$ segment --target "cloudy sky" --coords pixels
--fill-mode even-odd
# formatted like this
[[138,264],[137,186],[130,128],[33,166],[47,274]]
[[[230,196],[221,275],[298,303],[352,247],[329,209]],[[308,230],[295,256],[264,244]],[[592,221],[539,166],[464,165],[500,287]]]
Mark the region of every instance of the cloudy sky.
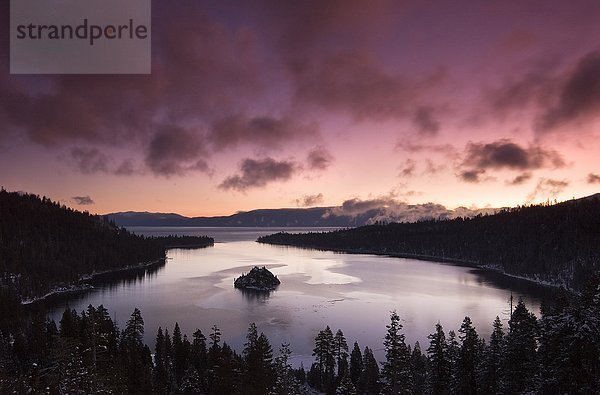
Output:
[[216,215],[257,208],[340,205],[344,202],[393,201],[413,204],[431,202],[449,207],[497,207],[584,196],[600,190],[600,4],[595,1],[304,1],[153,1],[151,76],[103,75],[26,76],[9,74],[8,55],[9,20],[8,1],[0,5],[3,30],[0,61],[0,182],[6,189],[33,192],[78,208],[100,213],[126,210],[176,212],[187,215]]

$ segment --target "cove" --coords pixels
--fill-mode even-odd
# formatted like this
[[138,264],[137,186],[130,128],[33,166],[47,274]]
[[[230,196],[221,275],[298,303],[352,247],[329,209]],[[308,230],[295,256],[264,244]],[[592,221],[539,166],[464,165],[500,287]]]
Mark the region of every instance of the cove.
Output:
[[[136,233],[148,235],[207,235],[215,238],[215,246],[201,249],[172,249],[168,251],[166,265],[127,275],[105,276],[97,280],[92,291],[78,295],[69,295],[49,303],[49,316],[58,322],[66,306],[80,312],[89,306],[103,304],[122,329],[135,306],[140,309],[145,322],[145,341],[152,349],[158,327],[172,329],[176,321],[189,338],[197,327],[207,335],[215,323],[221,330],[224,340],[239,352],[243,346],[248,325],[255,321],[259,332],[265,332],[276,351],[282,342],[290,342],[296,363],[310,359],[316,334],[328,324],[333,330],[342,329],[351,348],[354,341],[374,349],[376,357],[381,360],[382,343],[391,310],[397,310],[409,345],[419,341],[423,350],[428,346],[427,335],[433,332],[438,320],[446,331],[458,329],[464,317],[470,315],[479,334],[487,339],[490,333],[493,319],[498,315],[506,325],[510,315],[509,299],[512,292],[515,302],[522,297],[530,310],[537,314],[542,300],[552,294],[552,290],[526,281],[479,269],[445,263],[363,254],[349,254],[255,243],[257,237],[282,230],[275,228],[130,228]],[[254,266],[265,266],[281,280],[281,285],[270,294],[245,292],[232,286],[234,279]],[[286,231],[312,231],[316,229],[286,228]]]

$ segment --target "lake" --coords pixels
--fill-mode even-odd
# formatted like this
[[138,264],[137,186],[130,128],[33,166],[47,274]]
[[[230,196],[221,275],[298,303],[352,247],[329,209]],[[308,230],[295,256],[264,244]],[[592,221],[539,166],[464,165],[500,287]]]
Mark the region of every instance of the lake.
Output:
[[[152,349],[158,326],[172,330],[176,320],[189,338],[197,327],[207,336],[215,323],[221,329],[222,339],[238,351],[242,350],[248,325],[252,322],[268,336],[275,351],[282,342],[289,342],[294,353],[294,364],[303,361],[308,367],[317,332],[329,325],[333,330],[342,329],[351,348],[354,341],[374,349],[377,358],[382,359],[382,343],[391,310],[396,310],[401,318],[407,342],[412,345],[419,340],[423,351],[428,347],[427,335],[434,331],[435,324],[439,321],[446,331],[457,330],[466,315],[470,316],[479,334],[487,338],[491,332],[492,322],[497,315],[506,323],[510,314],[509,299],[512,291],[516,301],[521,297],[532,312],[539,313],[540,301],[552,291],[525,281],[478,269],[450,264],[380,256],[338,253],[255,243],[256,237],[284,230],[289,232],[312,231],[316,229],[289,228],[160,228],[134,227],[130,231],[146,235],[208,235],[215,238],[215,247],[200,249],[172,249],[168,251],[166,264],[141,273],[102,279],[92,291],[53,302],[49,315],[58,322],[66,306],[81,311],[89,305],[103,304],[122,328],[135,307],[140,309],[145,322],[145,341]],[[266,266],[283,282],[277,290],[267,295],[248,294],[232,287],[234,279],[254,266]]]

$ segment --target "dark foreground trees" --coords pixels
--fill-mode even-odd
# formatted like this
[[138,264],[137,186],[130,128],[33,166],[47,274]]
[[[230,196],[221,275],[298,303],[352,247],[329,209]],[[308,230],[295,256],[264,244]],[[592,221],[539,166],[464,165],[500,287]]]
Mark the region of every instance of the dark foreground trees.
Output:
[[424,352],[417,342],[412,348],[406,344],[398,314],[392,312],[383,344],[385,359],[378,364],[370,347],[361,348],[355,341],[350,354],[342,330],[332,331],[328,326],[316,335],[314,353],[315,361],[307,375],[302,368],[296,369],[291,364],[292,349],[285,343],[274,352],[268,338],[251,323],[241,354],[221,340],[221,330],[214,325],[206,337],[200,329],[195,330],[190,341],[176,322],[172,330],[158,328],[153,356],[144,341],[144,321],[140,311],[136,308],[121,331],[103,306],[90,307],[80,313],[66,309],[58,325],[45,319],[43,312],[17,322],[26,323],[17,327],[8,325],[0,326],[0,393],[256,394],[304,394],[310,385],[326,394],[431,394],[550,393],[595,393],[600,386],[600,290],[597,282],[579,296],[562,297],[544,307],[541,318],[537,319],[520,300],[506,328],[498,317],[492,324],[493,330],[487,344],[478,334],[469,317],[465,317],[457,335],[450,331],[447,336],[441,324],[436,324]]

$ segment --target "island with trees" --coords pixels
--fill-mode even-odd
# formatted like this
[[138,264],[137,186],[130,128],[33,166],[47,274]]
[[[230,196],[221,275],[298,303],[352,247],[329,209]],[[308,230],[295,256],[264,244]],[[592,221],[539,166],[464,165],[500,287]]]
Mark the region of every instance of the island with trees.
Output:
[[275,290],[280,284],[280,280],[265,267],[260,268],[255,265],[248,274],[243,274],[234,280],[234,287],[246,290],[251,290],[256,291],[267,292]]

